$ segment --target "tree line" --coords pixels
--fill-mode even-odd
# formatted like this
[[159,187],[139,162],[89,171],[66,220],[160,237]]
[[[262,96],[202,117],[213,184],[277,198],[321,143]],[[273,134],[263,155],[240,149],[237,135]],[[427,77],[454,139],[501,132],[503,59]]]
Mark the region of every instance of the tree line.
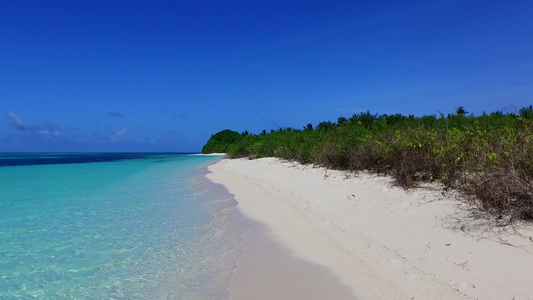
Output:
[[471,115],[462,107],[457,108],[455,114],[416,117],[412,115],[406,116],[400,114],[386,115],[373,114],[368,111],[356,114],[348,118],[339,117],[336,122],[324,121],[316,125],[308,124],[299,129],[287,127],[254,134],[224,130],[212,136],[202,150],[203,153],[224,152],[231,158],[246,157],[254,158],[273,157],[297,161],[305,164],[310,163],[334,169],[357,171],[365,170],[392,176],[397,184],[406,188],[412,187],[423,181],[438,181],[449,187],[460,189],[475,199],[480,208],[497,216],[505,216],[511,219],[533,220],[533,106],[527,106],[514,113],[495,112],[478,116]]

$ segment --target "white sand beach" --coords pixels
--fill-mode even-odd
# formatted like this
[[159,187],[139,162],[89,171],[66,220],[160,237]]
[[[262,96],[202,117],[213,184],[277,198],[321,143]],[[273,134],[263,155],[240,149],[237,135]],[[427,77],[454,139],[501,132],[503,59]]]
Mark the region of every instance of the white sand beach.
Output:
[[[238,264],[230,286],[231,299],[309,299],[319,290],[330,299],[349,299],[372,299],[533,299],[533,233],[531,229],[489,226],[483,216],[457,199],[454,193],[444,192],[435,185],[406,191],[393,186],[389,178],[364,173],[354,174],[281,161],[273,158],[254,160],[223,160],[209,167],[208,179],[225,186],[238,202],[239,212],[257,224],[256,233],[250,232],[244,236],[245,253]],[[276,279],[293,289],[281,289]],[[275,262],[276,258],[284,259],[291,258],[292,262],[287,261]],[[297,269],[294,274],[286,273],[292,266]],[[328,280],[313,277],[324,273]],[[272,268],[276,263],[286,268]]]

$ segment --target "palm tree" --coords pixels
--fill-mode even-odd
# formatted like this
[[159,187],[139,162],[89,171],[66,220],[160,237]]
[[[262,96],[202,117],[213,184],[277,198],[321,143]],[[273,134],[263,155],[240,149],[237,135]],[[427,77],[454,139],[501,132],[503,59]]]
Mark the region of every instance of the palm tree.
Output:
[[319,123],[316,129],[318,130],[322,130],[327,131],[332,127],[333,127],[333,124],[329,121],[326,121]]
[[337,120],[337,125],[339,126],[343,126],[347,123],[347,119],[344,117],[339,117]]
[[533,106],[531,105],[527,107],[522,107],[519,111],[519,116],[520,116],[527,119],[533,118]]
[[465,107],[461,106],[456,109],[456,114],[460,116],[463,116],[467,114],[468,112],[463,108]]

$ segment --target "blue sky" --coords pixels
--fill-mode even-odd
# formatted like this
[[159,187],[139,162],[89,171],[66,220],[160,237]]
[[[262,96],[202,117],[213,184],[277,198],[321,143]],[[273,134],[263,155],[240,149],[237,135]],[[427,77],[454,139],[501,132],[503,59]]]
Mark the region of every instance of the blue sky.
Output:
[[0,151],[169,151],[198,152],[212,134],[227,128],[241,132],[247,130],[253,133],[280,127],[300,127],[368,110],[374,113],[427,115],[453,112],[459,105],[476,114],[510,109],[533,104],[533,1],[278,1],[274,0],[226,1],[96,1],[46,1],[0,0],[0,108],[3,115],[0,124]]

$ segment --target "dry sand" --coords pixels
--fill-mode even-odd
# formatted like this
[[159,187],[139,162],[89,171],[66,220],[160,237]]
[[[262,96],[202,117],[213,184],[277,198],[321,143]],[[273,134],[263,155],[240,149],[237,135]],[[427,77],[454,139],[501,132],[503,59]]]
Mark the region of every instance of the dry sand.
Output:
[[[438,187],[432,186],[408,191],[392,186],[389,178],[362,173],[355,176],[345,172],[328,170],[268,158],[256,160],[223,160],[209,167],[211,173],[206,176],[214,182],[224,185],[239,203],[237,207],[244,216],[256,222],[256,233],[249,232],[244,239],[245,252],[238,265],[230,286],[231,299],[309,299],[319,291],[326,293],[314,299],[349,299],[377,299],[533,299],[533,231],[529,229],[518,229],[524,236],[508,233],[510,227],[490,227],[480,214],[466,206],[452,194],[442,192]],[[274,268],[275,263],[286,268]],[[280,282],[293,289],[285,289]]]

